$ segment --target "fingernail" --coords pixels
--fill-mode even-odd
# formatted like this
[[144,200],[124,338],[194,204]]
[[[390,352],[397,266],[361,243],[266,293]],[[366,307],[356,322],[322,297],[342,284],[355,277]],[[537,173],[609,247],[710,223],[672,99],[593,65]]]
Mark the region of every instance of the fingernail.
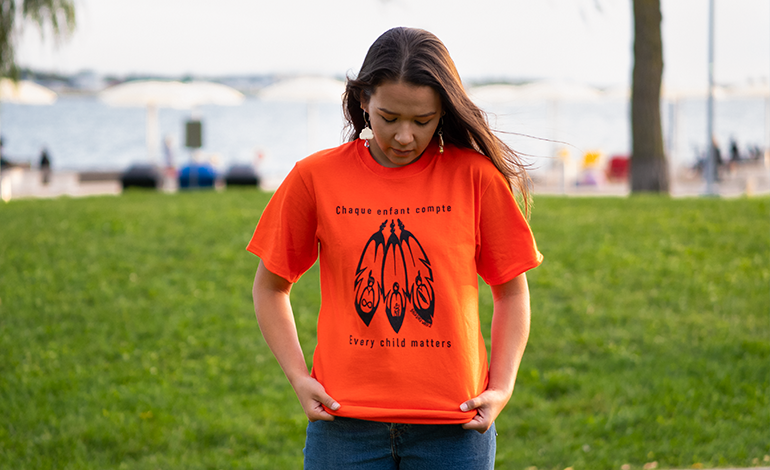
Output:
[[468,405],[465,403],[464,403],[460,405],[460,407],[461,411],[465,412],[468,411]]
[[338,410],[340,407],[339,403],[335,402],[334,402],[331,407],[332,410]]

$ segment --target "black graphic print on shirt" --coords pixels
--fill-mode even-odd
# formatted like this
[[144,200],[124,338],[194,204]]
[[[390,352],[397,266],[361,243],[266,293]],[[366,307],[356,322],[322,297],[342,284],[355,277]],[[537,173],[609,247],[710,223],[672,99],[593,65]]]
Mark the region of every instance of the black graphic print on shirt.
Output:
[[[394,331],[398,334],[403,324],[405,314],[409,309],[423,325],[430,327],[433,321],[435,302],[433,286],[434,280],[430,261],[418,239],[406,228],[400,219],[390,221],[390,233],[386,239],[383,231],[388,224],[387,218],[366,242],[359,261],[354,282],[356,311],[367,327],[382,303],[387,317]],[[396,229],[396,222],[399,231],[397,236]]]

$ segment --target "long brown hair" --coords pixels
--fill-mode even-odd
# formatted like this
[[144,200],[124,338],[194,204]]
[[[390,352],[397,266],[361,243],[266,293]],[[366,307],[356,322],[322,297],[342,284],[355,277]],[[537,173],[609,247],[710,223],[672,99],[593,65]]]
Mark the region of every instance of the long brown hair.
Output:
[[404,82],[419,86],[431,86],[440,96],[443,110],[447,113],[443,117],[443,135],[445,142],[478,151],[490,159],[495,166],[506,178],[512,188],[523,197],[525,213],[529,211],[530,201],[528,176],[520,156],[494,134],[489,125],[486,113],[476,106],[467,95],[455,66],[444,44],[433,34],[421,29],[398,27],[386,31],[370,47],[358,75],[354,78],[348,77],[343,103],[348,140],[355,140],[365,125],[361,105],[363,93],[365,103],[376,87],[385,82]]

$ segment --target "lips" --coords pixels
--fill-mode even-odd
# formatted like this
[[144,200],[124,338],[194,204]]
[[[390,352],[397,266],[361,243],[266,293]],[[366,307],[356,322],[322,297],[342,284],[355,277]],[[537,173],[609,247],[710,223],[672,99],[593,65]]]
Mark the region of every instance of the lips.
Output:
[[392,151],[396,156],[405,157],[409,156],[412,152],[411,150],[400,150],[393,148],[391,148]]

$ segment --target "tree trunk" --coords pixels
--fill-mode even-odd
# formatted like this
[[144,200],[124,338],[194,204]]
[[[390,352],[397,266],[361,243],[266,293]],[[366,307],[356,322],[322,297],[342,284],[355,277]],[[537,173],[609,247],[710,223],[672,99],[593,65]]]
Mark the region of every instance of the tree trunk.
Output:
[[635,33],[634,46],[634,60],[631,109],[632,143],[631,172],[631,192],[669,192],[669,183],[668,164],[663,148],[660,106],[660,94],[663,66],[662,49],[660,0],[633,0]]

